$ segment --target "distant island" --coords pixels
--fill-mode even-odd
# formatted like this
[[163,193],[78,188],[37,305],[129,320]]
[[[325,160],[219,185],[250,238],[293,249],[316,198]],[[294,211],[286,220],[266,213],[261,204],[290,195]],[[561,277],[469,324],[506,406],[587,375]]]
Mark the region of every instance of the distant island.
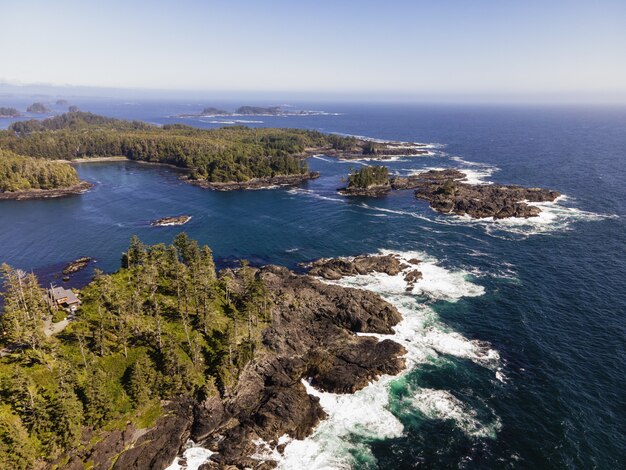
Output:
[[245,105],[237,108],[232,112],[214,107],[206,107],[201,112],[181,114],[175,117],[183,118],[200,117],[242,116],[295,116],[318,115],[325,115],[330,114],[323,111],[303,110],[297,110],[284,106],[269,106],[265,107]]
[[214,129],[200,129],[180,124],[157,126],[138,121],[125,121],[83,112],[74,112],[42,120],[32,120],[13,123],[7,131],[0,131],[0,146],[22,155],[55,160],[71,160],[89,158],[126,158],[137,161],[170,164],[188,170],[186,181],[211,189],[248,189],[299,184],[320,175],[309,171],[306,158],[313,155],[321,154],[348,159],[366,158],[373,159],[385,159],[395,155],[420,155],[428,152],[419,144],[408,145],[404,143],[376,142],[367,139],[329,134],[308,130],[281,128],[251,128],[236,126]]
[[21,114],[16,108],[10,107],[0,107],[0,118],[5,118],[9,117],[9,118],[13,117],[17,117],[21,116]]
[[79,107],[75,105],[72,105],[68,107],[68,112],[73,113],[79,112],[80,111]]
[[69,102],[67,100],[63,99],[58,99],[55,104],[58,106],[68,106]]
[[414,190],[415,198],[427,200],[433,209],[444,214],[466,215],[475,218],[487,218],[500,219],[513,217],[524,218],[537,217],[541,212],[541,208],[528,204],[534,202],[552,202],[560,196],[559,192],[541,188],[525,188],[520,186],[494,184],[486,185],[466,183],[467,174],[455,169],[431,170],[406,177],[388,175],[388,169],[383,166],[367,166],[351,173],[347,179],[347,186],[338,190],[340,194],[348,196],[379,196],[387,194],[392,190]]
[[6,150],[0,149],[0,200],[19,200],[63,197],[82,193],[91,187],[91,184],[80,180],[75,169],[68,164],[29,157],[20,156]]
[[50,112],[50,109],[44,104],[40,102],[35,102],[27,108],[27,112],[31,113],[40,114],[44,114]]

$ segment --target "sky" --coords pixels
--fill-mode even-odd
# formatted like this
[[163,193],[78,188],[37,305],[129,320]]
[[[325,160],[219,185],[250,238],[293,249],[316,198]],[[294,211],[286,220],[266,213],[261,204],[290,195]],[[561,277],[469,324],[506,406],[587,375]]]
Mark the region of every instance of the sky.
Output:
[[235,0],[173,1],[151,0],[52,1],[0,0],[0,83],[164,90],[175,92],[219,91],[304,93],[333,96],[344,94],[373,98],[466,97],[496,97],[537,96],[626,101],[626,0],[396,0],[333,0]]

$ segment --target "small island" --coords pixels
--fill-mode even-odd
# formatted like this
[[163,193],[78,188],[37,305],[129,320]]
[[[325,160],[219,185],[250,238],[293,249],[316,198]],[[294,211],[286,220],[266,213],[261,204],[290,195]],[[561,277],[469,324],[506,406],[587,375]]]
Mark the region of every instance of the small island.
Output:
[[68,107],[68,112],[71,113],[76,113],[80,111],[79,107],[75,105],[72,105]]
[[0,149],[0,200],[19,200],[53,198],[69,196],[83,193],[93,186],[89,183],[80,180],[74,168],[67,164],[17,155],[9,151]]
[[339,190],[340,194],[347,196],[378,196],[387,194],[391,189],[388,168],[383,166],[365,166],[356,171],[351,172],[347,180],[347,186]]
[[35,102],[27,108],[27,112],[37,114],[42,114],[49,113],[50,109],[44,104],[40,102]]
[[63,99],[59,99],[54,103],[58,106],[68,106],[69,104],[69,102],[67,100]]
[[15,108],[11,107],[0,107],[0,118],[7,118],[20,117],[21,113]]
[[82,270],[87,267],[90,262],[92,261],[92,257],[80,257],[70,263],[66,265],[62,271],[62,274],[66,275],[73,274]]
[[170,226],[180,226],[185,224],[191,220],[192,216],[188,215],[181,215],[179,216],[174,216],[161,218],[156,220],[152,221],[150,225],[159,227]]

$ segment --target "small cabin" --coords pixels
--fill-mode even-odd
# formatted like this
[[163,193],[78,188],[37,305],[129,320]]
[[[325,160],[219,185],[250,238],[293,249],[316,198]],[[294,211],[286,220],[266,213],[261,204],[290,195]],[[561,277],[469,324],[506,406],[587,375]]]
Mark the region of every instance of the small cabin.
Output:
[[56,309],[61,308],[70,312],[75,312],[81,303],[76,294],[72,290],[61,287],[55,287],[51,286],[51,288],[47,290],[48,297],[48,301],[52,307]]

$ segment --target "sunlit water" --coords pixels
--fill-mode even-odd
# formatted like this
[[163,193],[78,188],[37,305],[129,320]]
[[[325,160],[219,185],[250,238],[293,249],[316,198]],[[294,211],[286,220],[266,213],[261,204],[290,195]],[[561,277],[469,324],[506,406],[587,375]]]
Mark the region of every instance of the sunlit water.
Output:
[[[555,203],[544,204],[539,219],[496,221],[440,216],[405,191],[379,199],[345,198],[335,194],[343,176],[363,162],[340,162],[324,156],[308,161],[323,177],[297,188],[243,192],[212,192],[181,183],[176,169],[130,162],[77,164],[81,177],[96,184],[94,189],[80,197],[48,201],[4,202],[0,203],[0,260],[39,274],[45,282],[63,282],[55,276],[65,263],[80,256],[93,256],[99,269],[114,271],[132,233],[148,243],[169,242],[182,229],[149,227],[151,219],[185,213],[194,216],[183,230],[212,248],[222,266],[243,257],[255,264],[276,263],[295,268],[297,263],[321,257],[388,251],[422,259],[423,279],[407,294],[401,276],[364,276],[341,280],[342,284],[376,291],[398,307],[405,318],[391,338],[406,346],[409,369],[397,377],[385,377],[352,396],[317,393],[330,416],[308,440],[289,442],[283,458],[260,442],[257,458],[278,459],[282,468],[618,468],[624,461],[624,384],[626,288],[626,129],[626,109],[426,107],[317,104],[311,107],[341,114],[336,116],[260,117],[254,126],[288,126],[432,144],[428,157],[400,157],[386,163],[394,173],[409,174],[425,168],[457,167],[468,171],[474,183],[502,182],[548,187],[566,194]],[[203,106],[177,103],[112,103],[79,101],[81,109],[158,123],[182,121],[167,117]],[[219,118],[182,120],[201,127],[223,126]],[[79,286],[91,276],[90,269],[69,282]]]

